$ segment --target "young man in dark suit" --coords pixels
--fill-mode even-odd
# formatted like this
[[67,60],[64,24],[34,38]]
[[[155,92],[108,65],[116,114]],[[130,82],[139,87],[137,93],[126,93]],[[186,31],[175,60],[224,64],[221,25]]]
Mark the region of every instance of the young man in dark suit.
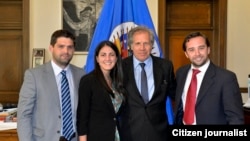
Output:
[[[193,32],[186,36],[183,43],[183,49],[186,56],[190,60],[191,64],[181,67],[177,70],[176,75],[177,84],[175,106],[176,124],[193,125],[205,125],[218,124],[222,125],[229,124],[244,124],[244,118],[241,94],[235,73],[217,66],[209,59],[209,55],[211,51],[210,44],[208,38],[203,34],[199,32]],[[196,90],[195,95],[193,100],[190,100],[191,97],[188,92],[190,81],[191,83],[192,71],[194,69],[198,69],[199,72],[196,76],[197,80]],[[190,101],[194,101],[193,107],[187,107],[192,105]],[[191,109],[194,112],[187,112]]]

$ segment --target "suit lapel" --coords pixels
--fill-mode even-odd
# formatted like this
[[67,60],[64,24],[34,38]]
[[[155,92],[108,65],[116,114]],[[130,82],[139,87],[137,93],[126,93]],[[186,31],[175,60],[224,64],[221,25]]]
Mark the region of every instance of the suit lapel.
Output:
[[[70,68],[72,73],[73,81],[74,84],[72,84],[76,87],[74,87],[74,91],[75,95],[74,96],[74,102],[75,100],[74,105],[75,111],[77,109],[78,101],[78,94],[79,83],[76,81],[78,80],[80,76],[78,76],[77,70],[75,68],[75,66],[74,68],[71,64],[70,67],[68,68]],[[78,85],[76,85],[77,83]]]
[[106,91],[104,91],[103,94],[105,98],[104,97],[105,100],[108,104],[112,113],[115,114],[115,111],[114,106],[112,102],[111,95]]
[[114,106],[113,105],[112,100],[109,93],[105,90],[105,88],[102,84],[100,80],[99,82],[99,80],[95,75],[95,79],[94,83],[95,85],[98,89],[97,88],[98,92],[99,94],[100,92],[100,99],[106,100],[105,101],[107,104],[112,114],[115,114]]
[[177,101],[175,102],[180,103],[182,99],[182,95],[184,88],[187,76],[187,74],[191,66],[192,65],[186,65],[188,66],[184,67],[182,71],[178,73],[178,77],[177,75],[178,79],[177,77],[178,85],[176,91],[176,99]]
[[44,84],[48,83],[47,88],[51,90],[51,93],[49,95],[53,97],[55,97],[51,99],[55,99],[55,103],[57,104],[59,109],[60,109],[60,101],[58,89],[57,82],[55,77],[57,76],[54,75],[54,71],[52,67],[51,62],[47,63],[45,66],[45,70],[43,71],[44,73],[44,77],[47,77],[46,81],[48,81]]
[[136,81],[134,75],[134,71],[133,58],[131,55],[125,62],[123,67],[127,69],[124,69],[124,73],[128,73],[124,75],[128,77],[123,78],[125,79],[125,85],[128,90],[129,91],[133,91],[133,93],[129,93],[130,97],[137,100],[138,102],[139,103],[144,104],[144,102],[140,94],[140,92],[138,88],[137,89]]
[[210,64],[206,72],[205,73],[204,77],[201,84],[199,92],[197,99],[196,105],[198,105],[202,100],[206,94],[209,94],[208,91],[211,86],[214,82],[213,78],[215,74],[215,67],[212,63],[211,61]]
[[162,68],[162,64],[158,61],[156,61],[154,57],[152,57],[153,61],[153,67],[154,81],[155,87],[152,97],[151,101],[152,100],[157,96],[157,95],[156,91],[158,90],[162,82],[161,80],[164,79],[161,77],[164,77],[163,73],[164,73]]

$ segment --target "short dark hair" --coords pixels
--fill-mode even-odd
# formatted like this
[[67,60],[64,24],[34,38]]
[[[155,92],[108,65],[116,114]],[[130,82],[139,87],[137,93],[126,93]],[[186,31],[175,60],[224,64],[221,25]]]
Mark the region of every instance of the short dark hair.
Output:
[[182,49],[183,47],[183,51],[186,51],[186,43],[189,42],[190,39],[197,37],[203,37],[205,40],[205,44],[206,42],[207,47],[210,47],[210,43],[206,35],[200,32],[192,32],[188,34],[185,38],[183,42]]
[[51,36],[50,45],[54,46],[56,43],[58,38],[60,37],[64,37],[72,39],[74,45],[75,47],[76,42],[75,41],[75,37],[72,33],[67,30],[63,29],[61,29],[54,31],[54,32]]

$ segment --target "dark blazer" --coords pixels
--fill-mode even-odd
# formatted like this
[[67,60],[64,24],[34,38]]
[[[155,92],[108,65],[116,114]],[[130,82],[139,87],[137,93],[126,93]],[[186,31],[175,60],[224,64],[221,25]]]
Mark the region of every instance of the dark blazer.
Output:
[[[210,65],[205,73],[199,92],[195,108],[197,125],[202,124],[244,124],[244,117],[241,94],[237,80],[236,75],[232,72],[228,70],[215,66],[210,60]],[[176,109],[175,108],[176,122],[178,124],[182,124],[183,113],[182,96],[183,90],[185,83],[186,77],[191,65],[187,65],[178,69],[176,73],[177,85],[175,105]]]
[[128,93],[127,98],[126,108],[122,114],[121,120],[122,138],[123,141],[166,141],[167,137],[167,130],[168,122],[166,112],[166,105],[165,103],[167,95],[174,96],[175,86],[175,79],[172,62],[165,60],[161,58],[152,56],[153,62],[153,72],[154,78],[155,88],[152,99],[145,105],[136,84],[136,81],[134,77],[133,56],[131,56],[123,60],[124,84],[126,89]]
[[[80,81],[79,90],[79,100],[77,112],[77,130],[79,135],[87,135],[87,140],[90,141],[114,141],[115,135],[115,130],[117,123],[117,118],[119,114],[119,111],[116,115],[111,99],[110,94],[106,91],[104,87],[94,74],[94,72],[90,72],[90,73],[82,77]],[[122,105],[121,104],[120,110],[122,109]]]

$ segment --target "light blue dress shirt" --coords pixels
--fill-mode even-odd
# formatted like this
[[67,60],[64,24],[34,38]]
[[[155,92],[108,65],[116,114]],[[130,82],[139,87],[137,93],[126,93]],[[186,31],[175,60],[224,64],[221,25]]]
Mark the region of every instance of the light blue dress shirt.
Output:
[[145,63],[145,67],[144,68],[146,72],[147,78],[148,89],[148,93],[149,101],[150,101],[153,95],[155,86],[154,85],[153,65],[153,62],[151,57],[150,57],[143,62],[141,62],[138,60],[133,56],[134,72],[136,83],[138,89],[141,94],[141,71],[142,69],[139,63]]

